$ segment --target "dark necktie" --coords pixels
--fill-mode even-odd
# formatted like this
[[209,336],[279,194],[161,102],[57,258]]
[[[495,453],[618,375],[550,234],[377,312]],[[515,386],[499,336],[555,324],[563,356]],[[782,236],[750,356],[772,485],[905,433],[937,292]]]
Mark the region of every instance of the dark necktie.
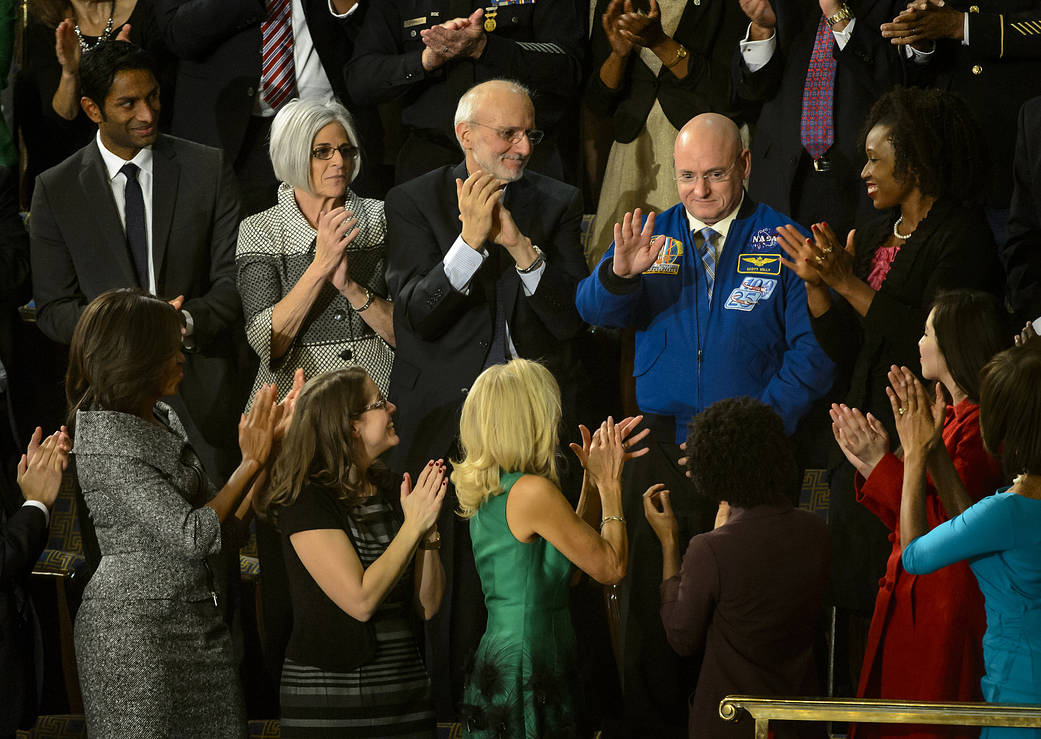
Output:
[[510,359],[507,342],[507,320],[505,304],[505,295],[511,284],[509,267],[513,261],[505,252],[505,248],[498,244],[489,244],[489,260],[494,260],[496,279],[494,286],[495,294],[495,310],[493,334],[484,367],[505,363]]
[[834,142],[833,111],[833,100],[836,63],[833,51],[835,44],[834,34],[822,15],[819,23],[810,62],[805,80],[802,110],[800,140],[806,150],[814,160],[820,159]]
[[119,170],[125,176],[125,228],[128,245],[140,286],[146,290],[150,290],[148,262],[148,251],[143,194],[137,176],[139,169],[134,163],[128,162]]

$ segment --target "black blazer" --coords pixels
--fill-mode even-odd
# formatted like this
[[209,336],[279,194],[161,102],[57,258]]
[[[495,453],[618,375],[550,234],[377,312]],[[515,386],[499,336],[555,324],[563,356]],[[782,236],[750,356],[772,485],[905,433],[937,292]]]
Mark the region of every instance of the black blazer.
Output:
[[[390,397],[401,407],[395,421],[408,471],[414,471],[430,458],[448,457],[458,430],[458,416],[464,397],[486,361],[494,329],[499,245],[490,245],[491,255],[472,278],[468,296],[453,290],[443,269],[443,258],[461,232],[454,179],[467,177],[465,164],[441,168],[392,189],[387,195],[387,282],[395,304],[394,323],[397,352],[390,382]],[[584,328],[574,302],[577,283],[588,273],[579,241],[582,200],[577,188],[528,171],[522,179],[507,186],[504,201],[521,231],[544,251],[547,265],[534,296],[526,297],[511,259],[504,254],[506,294],[501,296],[514,346],[522,357],[542,359],[558,379],[566,406],[579,383],[572,341]]]
[[[242,381],[236,375],[237,353],[243,339],[241,304],[236,288],[234,257],[237,235],[239,204],[236,184],[220,150],[161,134],[153,147],[153,255],[159,296],[167,300],[184,294],[184,309],[193,316],[196,351],[188,354],[181,394],[196,425],[210,443],[220,447],[233,438],[242,404]],[[98,146],[93,141],[70,158],[39,176],[33,198],[30,222],[33,282],[39,328],[52,340],[67,344],[85,305],[107,289],[139,285]]]
[[[792,2],[773,2],[778,17],[776,51],[768,63],[754,73],[750,72],[737,47],[732,50],[736,94],[743,100],[762,103],[762,111],[751,141],[752,164],[749,191],[751,197],[787,214],[793,212],[792,189],[804,147],[800,140],[803,90],[821,14],[819,3],[814,0],[796,0]],[[872,104],[883,93],[903,80],[903,66],[898,50],[879,34],[879,26],[895,17],[905,6],[904,0],[850,0],[856,19],[850,42],[841,50],[833,46],[836,64],[833,111],[835,142],[826,155],[832,166],[832,176],[852,202],[844,224],[836,217],[837,230],[844,231],[855,222],[862,223],[874,218],[875,214],[859,176],[864,163],[864,154],[859,142],[859,134]]]
[[35,721],[38,707],[37,684],[35,665],[36,618],[27,584],[33,566],[46,546],[48,528],[45,514],[35,506],[20,507],[9,516],[0,504],[0,695],[4,696],[0,704],[0,735],[13,735],[17,729],[30,729]]
[[[239,154],[260,82],[261,56],[261,24],[266,16],[265,0],[155,0],[159,25],[166,45],[180,60],[172,129],[175,134],[212,146],[224,148],[230,161],[234,162]],[[302,0],[308,30],[335,95],[351,112],[358,128],[366,160],[378,164],[382,151],[382,129],[376,109],[358,107],[348,94],[343,71],[352,54],[357,35],[370,3],[362,1],[352,15],[342,20],[331,15],[328,0]]]
[[598,0],[593,16],[591,40],[593,63],[585,92],[585,99],[591,110],[604,117],[613,117],[615,140],[625,143],[634,140],[643,128],[655,100],[659,100],[666,117],[678,129],[696,115],[707,112],[717,112],[741,121],[745,115],[732,93],[731,65],[732,49],[744,35],[748,20],[735,2],[687,2],[673,38],[689,50],[689,72],[685,79],[678,79],[664,64],[656,76],[640,59],[637,48],[630,54],[622,85],[616,90],[609,89],[600,81],[599,70],[610,53],[610,46],[600,20],[611,0]]
[[1010,306],[1020,322],[1041,317],[1041,141],[1038,136],[1041,131],[1041,96],[1025,103],[1020,112],[1015,158],[1013,164],[1014,179],[1008,226],[1008,238],[1002,249],[1002,256],[1007,275],[1007,293]]

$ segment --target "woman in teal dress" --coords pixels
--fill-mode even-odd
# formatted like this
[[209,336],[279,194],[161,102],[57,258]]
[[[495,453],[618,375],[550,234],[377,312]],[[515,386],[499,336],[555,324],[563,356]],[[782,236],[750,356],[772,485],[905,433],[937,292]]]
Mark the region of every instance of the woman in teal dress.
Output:
[[[464,691],[462,714],[465,735],[473,737],[551,737],[578,736],[576,646],[568,605],[573,564],[603,584],[615,584],[626,574],[627,536],[621,503],[621,472],[625,461],[640,452],[626,453],[622,443],[639,421],[639,417],[616,424],[610,418],[592,435],[582,426],[583,446],[571,445],[587,471],[578,506],[573,510],[560,490],[555,457],[561,409],[559,388],[549,371],[539,363],[518,359],[486,369],[474,383],[463,406],[460,428],[461,457],[452,474],[462,516],[469,518],[475,560],[485,597],[489,620]],[[629,441],[635,443],[647,432],[640,432]]]
[[[901,540],[907,542],[901,558],[906,571],[913,574],[929,573],[955,562],[967,559],[984,596],[988,627],[983,639],[985,673],[981,689],[987,702],[1041,704],[1041,392],[1041,342],[1036,339],[998,354],[981,372],[980,426],[985,448],[999,455],[1006,474],[1016,475],[1012,485],[983,500],[928,532],[924,499],[926,458],[931,454],[946,455],[944,444],[937,444],[943,417],[941,402],[934,405],[920,384],[906,368],[893,368],[889,393],[905,455],[900,521]],[[1041,737],[1041,729],[987,727],[981,734],[982,739],[1005,737]]]

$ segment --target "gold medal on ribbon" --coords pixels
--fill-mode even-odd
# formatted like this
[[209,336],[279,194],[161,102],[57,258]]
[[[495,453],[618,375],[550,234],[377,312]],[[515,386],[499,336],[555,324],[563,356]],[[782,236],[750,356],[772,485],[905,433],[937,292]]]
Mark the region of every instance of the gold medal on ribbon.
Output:
[[497,6],[493,6],[485,9],[484,30],[489,33],[494,31],[496,29],[497,25],[495,16],[497,15]]

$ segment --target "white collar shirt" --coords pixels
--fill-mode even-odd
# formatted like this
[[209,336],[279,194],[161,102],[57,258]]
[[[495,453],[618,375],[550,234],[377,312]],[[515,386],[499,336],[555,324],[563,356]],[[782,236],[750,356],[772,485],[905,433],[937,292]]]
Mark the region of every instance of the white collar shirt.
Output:
[[133,162],[139,169],[137,177],[142,192],[144,207],[148,265],[148,286],[143,286],[153,295],[157,294],[156,277],[153,253],[153,165],[154,157],[151,147],[142,148],[131,160],[125,160],[108,150],[104,145],[98,132],[96,142],[102,158],[113,197],[122,226],[126,230],[125,196],[126,178],[121,169],[128,161]]

